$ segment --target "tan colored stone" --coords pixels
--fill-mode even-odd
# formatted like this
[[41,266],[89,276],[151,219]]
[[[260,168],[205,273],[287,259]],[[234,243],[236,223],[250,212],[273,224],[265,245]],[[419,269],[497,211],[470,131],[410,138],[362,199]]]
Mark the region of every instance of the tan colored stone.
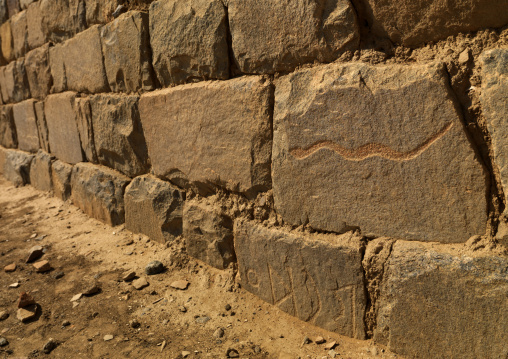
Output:
[[272,87],[270,83],[259,77],[245,77],[222,82],[205,82],[152,92],[142,96],[140,100],[140,114],[153,171],[156,176],[169,179],[183,186],[187,186],[189,181],[204,193],[214,186],[223,186],[230,190],[253,194],[258,191],[263,191],[271,188],[270,173],[271,135],[270,112]]
[[41,245],[37,245],[30,248],[27,258],[25,262],[28,263],[32,262],[40,258],[44,253],[44,249]]
[[221,210],[220,206],[214,204],[204,198],[200,200],[196,198],[184,202],[183,211],[183,237],[185,238],[186,250],[189,255],[202,261],[216,268],[221,269],[227,268],[230,263],[235,261],[235,256],[233,240],[233,220]]
[[270,229],[253,222],[236,220],[234,230],[236,251],[242,287],[269,303],[294,316],[330,331],[358,339],[365,339],[364,316],[366,301],[363,281],[364,279],[361,265],[362,253],[361,237],[357,236],[351,232],[341,235],[291,233],[280,230]]
[[44,102],[41,101],[34,104],[38,130],[39,138],[39,143],[42,150],[50,154],[49,140],[48,138],[49,134],[44,112]]
[[26,11],[22,11],[11,18],[11,28],[13,40],[13,49],[15,58],[21,57],[26,53],[28,48],[27,27],[27,15]]
[[150,42],[153,53],[153,66],[160,83],[165,86],[198,80],[217,79],[229,79],[229,61],[227,39],[226,12],[220,0],[191,0],[187,1],[171,0],[161,0],[152,2],[150,9]]
[[132,281],[132,285],[136,290],[140,290],[148,286],[149,284],[146,279],[147,278],[142,277],[137,279],[136,279]]
[[72,198],[73,203],[90,217],[97,219],[109,225],[114,226],[119,225],[125,222],[124,198],[124,191],[130,180],[129,178],[113,170],[103,166],[93,165],[89,163],[80,163],[74,166],[71,177]]
[[25,69],[24,58],[19,59],[11,62],[0,70],[0,83],[3,101],[5,103],[16,102],[20,102],[31,97],[30,94],[29,85]]
[[8,12],[6,0],[0,0],[0,23],[4,23],[8,18]]
[[33,187],[39,190],[48,192],[52,191],[53,186],[52,183],[52,175],[51,171],[53,159],[50,155],[40,150],[35,156],[32,162],[30,169],[30,182]]
[[149,19],[147,13],[136,11],[130,11],[105,26],[101,29],[102,47],[104,58],[104,63],[110,88],[114,92],[135,92],[139,90],[152,90],[154,86],[152,77],[153,73],[149,41]]
[[41,46],[47,42],[46,36],[43,30],[43,20],[42,13],[40,7],[41,2],[39,1],[33,3],[28,6],[26,11],[27,21],[27,33],[28,49],[34,49]]
[[10,62],[14,59],[13,40],[11,28],[11,24],[10,19],[0,26],[0,41],[1,53],[0,59],[1,58],[0,64],[6,64]]
[[52,82],[51,93],[58,93],[63,92],[67,90],[67,84],[66,71],[64,62],[65,50],[63,44],[58,44],[49,48],[49,67],[51,72]]
[[65,202],[71,195],[71,182],[72,166],[59,160],[52,162],[52,166],[51,170],[52,178],[53,192],[55,197],[59,198]]
[[4,105],[0,107],[0,145],[9,148],[16,148],[18,144],[16,130],[12,110],[12,105]]
[[125,2],[121,0],[85,0],[86,8],[86,19],[88,26],[95,24],[105,24],[112,20],[112,14],[121,3]]
[[290,0],[274,1],[252,0],[229,0],[228,11],[233,55],[241,71],[245,73],[271,73],[283,71],[291,71],[302,64],[316,62],[330,62],[336,60],[344,51],[355,51],[359,45],[359,29],[354,8],[348,0],[337,0],[332,2],[323,0]]
[[4,271],[8,273],[13,272],[17,269],[16,263],[12,263],[4,267]]
[[163,243],[167,241],[171,241],[182,233],[182,210],[185,197],[185,193],[169,183],[148,175],[135,178],[126,189],[124,198],[125,204],[125,228],[135,233],[141,233],[149,237],[153,240]]
[[25,185],[30,183],[29,175],[31,162],[34,156],[22,151],[14,150],[5,150],[5,160],[3,168],[3,174],[6,179],[14,184],[16,187]]
[[19,0],[20,6],[21,9],[24,10],[28,8],[30,4],[34,3],[35,2],[39,0]]
[[32,98],[43,100],[50,92],[52,81],[49,58],[49,43],[42,46],[27,53],[25,59],[25,68]]
[[13,105],[13,116],[16,127],[16,130],[18,138],[18,146],[20,150],[31,152],[36,152],[39,148],[39,138],[34,103],[35,105],[36,100],[27,100]]
[[364,233],[427,241],[464,242],[472,235],[484,233],[487,219],[487,183],[486,173],[464,130],[458,105],[449,89],[447,76],[442,64],[416,65],[389,65],[377,66],[355,63],[345,65],[333,64],[300,71],[280,79],[276,85],[274,119],[274,143],[272,162],[275,207],[284,220],[294,225],[308,224],[316,229],[339,232],[358,226]]
[[72,37],[77,33],[86,29],[86,15],[85,2],[81,0],[67,0],[63,1],[59,0],[40,0],[40,9],[43,21],[42,26],[45,36],[48,40],[56,43],[61,42]]
[[52,268],[49,262],[50,261],[44,260],[34,263],[33,262],[33,267],[35,268],[37,273],[43,273],[51,270]]
[[98,163],[98,160],[94,141],[92,115],[90,101],[90,97],[83,97],[75,99],[75,107],[77,115],[77,123],[78,129],[80,136],[81,141],[81,145],[87,161],[94,163]]
[[488,253],[481,254],[461,253],[461,247],[401,241],[396,241],[385,266],[379,301],[377,324],[374,334],[374,341],[387,345],[390,350],[410,358],[436,358],[441,357],[466,359],[471,358],[504,358],[508,353],[508,289],[508,259]]
[[76,94],[72,92],[65,92],[65,93],[48,96],[45,102],[44,109],[48,130],[48,137],[51,153],[61,160],[71,164],[77,163],[83,160],[79,136],[76,121],[76,114],[74,108],[74,102]]
[[1,146],[0,147],[0,175],[4,175],[5,171],[5,167],[7,160],[7,151],[9,151]]
[[187,280],[177,280],[173,282],[169,285],[173,288],[181,290],[186,290],[190,284]]
[[9,17],[12,17],[20,11],[20,0],[7,0],[7,5],[8,9]]
[[24,308],[19,308],[17,311],[17,319],[21,321],[22,322],[27,322],[33,319],[37,316],[38,306],[37,304],[34,304]]

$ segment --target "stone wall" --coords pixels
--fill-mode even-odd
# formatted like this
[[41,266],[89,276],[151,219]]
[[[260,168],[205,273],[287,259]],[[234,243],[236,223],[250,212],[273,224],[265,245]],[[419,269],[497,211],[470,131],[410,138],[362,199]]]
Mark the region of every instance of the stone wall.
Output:
[[17,185],[28,184],[71,202],[93,217],[113,226],[120,225],[161,242],[185,240],[187,254],[217,268],[235,267],[242,287],[291,315],[326,329],[358,339],[370,338],[395,352],[414,358],[507,358],[508,349],[508,117],[508,0],[443,1],[329,0],[164,0],[139,2],[118,0],[0,0],[0,174]]

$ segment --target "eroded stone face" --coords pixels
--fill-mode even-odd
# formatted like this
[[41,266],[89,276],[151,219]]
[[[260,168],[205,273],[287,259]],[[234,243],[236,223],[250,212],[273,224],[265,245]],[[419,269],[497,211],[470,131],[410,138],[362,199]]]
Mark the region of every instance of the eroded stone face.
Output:
[[358,339],[365,339],[364,314],[366,302],[361,264],[361,238],[356,236],[352,232],[341,235],[317,235],[289,233],[279,230],[265,228],[261,225],[237,220],[235,224],[235,247],[242,287],[291,315],[327,330]]
[[61,161],[57,160],[52,163],[51,173],[52,177],[53,192],[54,196],[61,199],[61,200],[66,201],[71,195],[71,175],[73,166]]
[[13,46],[14,56],[17,58],[23,56],[26,52],[28,48],[27,27],[27,15],[26,11],[22,11],[11,18],[11,29],[13,37]]
[[25,67],[31,95],[34,98],[42,100],[48,95],[52,86],[52,79],[49,60],[49,44],[46,44],[31,51],[26,54],[25,61]]
[[11,62],[0,70],[0,82],[2,94],[3,103],[16,102],[20,102],[31,97],[25,67],[24,57],[19,59]]
[[12,110],[12,105],[4,105],[0,107],[0,145],[7,148],[16,148],[18,144],[16,130]]
[[42,13],[40,7],[41,1],[36,1],[38,2],[33,3],[28,6],[26,11],[27,21],[27,33],[28,49],[34,49],[43,45],[46,41],[46,36],[43,30],[43,20]]
[[13,41],[11,28],[11,24],[10,19],[0,26],[0,42],[1,42],[0,46],[2,51],[1,62],[2,64],[6,64],[13,60],[14,58],[13,45]]
[[403,66],[397,65],[372,66],[358,63],[345,65],[333,64],[296,72],[280,79],[276,85],[274,123],[273,177],[275,206],[286,222],[298,225],[306,223],[317,229],[341,232],[357,226],[365,233],[426,241],[465,242],[471,235],[484,233],[487,217],[486,204],[487,181],[485,172],[465,133],[454,98],[449,90],[445,73],[440,64]]
[[436,358],[445,355],[450,358],[504,358],[508,353],[508,313],[505,309],[508,305],[508,258],[488,254],[464,255],[446,246],[403,241],[397,241],[393,246],[389,259],[385,264],[384,274],[378,306],[377,327],[374,333],[374,341],[387,345],[390,350],[408,357]]
[[194,185],[201,191],[207,192],[212,186],[222,186],[234,191],[250,193],[267,190],[271,187],[270,174],[271,128],[270,110],[271,84],[260,77],[255,76],[230,80],[223,82],[205,82],[152,92],[142,96],[139,104],[142,124],[148,148],[149,155],[155,175],[169,179],[183,186]]
[[50,149],[48,136],[49,134],[44,112],[44,102],[36,102],[34,105],[38,130],[39,140],[39,144],[42,150],[50,154]]
[[330,62],[336,59],[345,51],[355,51],[359,44],[359,30],[355,12],[349,0],[328,1],[324,0],[292,0],[274,1],[252,0],[228,0],[228,11],[232,40],[233,55],[241,71],[245,73],[271,73],[285,71],[291,71],[302,64],[316,62]]
[[84,0],[86,7],[86,21],[88,26],[95,24],[104,24],[112,20],[112,14],[120,4],[124,2],[121,0]]
[[35,109],[35,100],[27,100],[13,105],[13,116],[16,127],[16,131],[18,138],[18,146],[20,150],[31,152],[36,152],[39,148],[39,137]]
[[85,2],[82,0],[68,0],[64,1],[46,0],[40,0],[40,9],[43,21],[42,28],[47,39],[56,43],[63,41],[73,36],[86,28],[86,13]]
[[94,163],[98,163],[97,155],[95,147],[93,132],[92,116],[91,109],[90,101],[90,97],[75,98],[75,108],[77,115],[77,124],[81,142],[81,145],[85,155],[87,161]]
[[28,153],[22,151],[14,150],[5,150],[5,157],[3,169],[3,174],[6,179],[13,183],[16,187],[25,185],[30,183],[30,167],[32,160],[34,156]]
[[150,7],[150,42],[153,53],[153,66],[159,80],[163,87],[195,80],[224,79],[229,78],[229,62],[226,23],[226,12],[220,0],[192,0],[188,1],[170,0],[160,0],[152,3]]
[[30,171],[30,182],[33,187],[39,190],[48,192],[52,191],[53,186],[52,183],[52,175],[51,171],[53,158],[49,154],[42,151],[39,151],[34,157],[31,164]]

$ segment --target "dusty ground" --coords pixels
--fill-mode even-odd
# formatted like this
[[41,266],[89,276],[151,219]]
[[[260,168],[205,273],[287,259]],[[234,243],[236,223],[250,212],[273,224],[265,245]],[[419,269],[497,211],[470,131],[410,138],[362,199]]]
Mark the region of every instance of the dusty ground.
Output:
[[[167,247],[118,227],[112,228],[86,216],[77,208],[30,187],[15,188],[0,176],[0,311],[8,311],[9,317],[0,323],[0,337],[6,338],[10,344],[0,348],[0,358],[44,357],[61,358],[181,358],[183,350],[190,352],[189,358],[226,358],[227,349],[235,348],[241,358],[332,358],[325,346],[313,343],[302,345],[305,337],[312,339],[322,335],[328,342],[337,341],[336,358],[401,358],[368,341],[359,341],[340,336],[301,322],[272,307],[235,285],[233,270],[217,271],[186,257],[178,241]],[[30,323],[22,323],[16,318],[17,302],[20,292],[29,291],[41,308],[40,315]],[[47,249],[42,259],[48,260],[54,269],[47,273],[36,273],[32,265],[25,262],[29,249],[36,244]],[[131,284],[120,280],[122,273],[131,269],[148,280],[150,286],[138,291]],[[151,260],[161,260],[168,269],[160,274],[145,277],[144,268]],[[71,298],[96,281],[102,289],[100,293],[71,302]],[[169,285],[178,278],[191,282],[187,290],[176,290]],[[43,352],[43,347],[50,337],[61,343],[48,355]],[[17,270],[11,273],[4,272],[4,266],[16,262]],[[213,335],[218,328],[223,328],[225,334],[221,339]],[[132,328],[129,322],[135,318],[142,325],[138,328]],[[19,282],[19,288],[8,288],[14,282]],[[113,335],[113,340],[105,341],[105,335]],[[56,280],[57,272],[63,272],[64,276]],[[232,307],[226,311],[227,303]]]

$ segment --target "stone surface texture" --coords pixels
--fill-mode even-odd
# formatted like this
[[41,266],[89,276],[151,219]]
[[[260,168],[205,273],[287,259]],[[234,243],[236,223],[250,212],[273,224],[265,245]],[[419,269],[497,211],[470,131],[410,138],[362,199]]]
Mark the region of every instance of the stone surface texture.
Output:
[[0,46],[2,54],[0,64],[6,64],[13,60],[14,58],[13,44],[13,40],[11,28],[11,24],[10,19],[0,26]]
[[27,33],[28,49],[34,49],[46,43],[46,36],[43,30],[43,20],[42,13],[40,7],[41,1],[37,1],[29,5],[26,11],[27,21]]
[[30,183],[30,176],[29,178],[31,162],[34,156],[28,153],[22,151],[16,150],[5,150],[5,160],[3,168],[3,174],[6,179],[10,181],[16,186],[22,186]]
[[272,162],[275,206],[286,222],[296,225],[308,223],[315,229],[340,232],[359,226],[363,233],[426,241],[463,242],[473,235],[484,233],[487,219],[487,182],[486,173],[464,130],[459,110],[453,95],[449,89],[447,76],[441,64],[417,65],[384,65],[374,66],[358,63],[344,65],[332,64],[296,72],[280,79],[276,85],[274,119],[274,143]]
[[64,201],[70,198],[71,194],[71,178],[72,170],[73,166],[61,161],[57,160],[52,162],[52,166],[51,170],[53,191],[54,196]]
[[23,56],[26,52],[28,48],[27,15],[26,11],[22,11],[11,18],[11,28],[13,39],[13,49],[15,58]]
[[249,77],[220,82],[205,82],[152,92],[142,96],[140,100],[140,114],[153,171],[156,176],[166,178],[185,187],[190,180],[200,191],[204,192],[211,186],[222,186],[230,190],[249,193],[270,189],[271,117],[270,112],[272,88],[271,84],[259,77]]
[[7,21],[8,17],[8,10],[6,0],[0,0],[0,23]]
[[42,27],[45,37],[50,41],[57,43],[65,40],[73,36],[86,28],[86,13],[85,2],[82,0],[40,0],[40,10],[43,20]]
[[36,102],[34,105],[37,123],[39,139],[39,144],[41,149],[46,152],[50,153],[49,139],[48,138],[49,134],[44,112],[44,102]]
[[12,105],[4,105],[0,107],[0,145],[6,148],[16,148],[18,144],[15,124],[14,121],[12,109]]
[[37,152],[40,147],[39,144],[39,138],[36,115],[35,112],[35,100],[28,100],[12,105],[13,116],[16,127],[16,131],[18,139],[18,148],[21,150],[31,152]]
[[81,142],[82,149],[87,160],[88,161],[94,163],[98,163],[97,153],[95,147],[93,129],[91,108],[90,101],[90,97],[75,98],[75,109],[77,117],[77,124]]
[[112,14],[120,4],[125,2],[122,0],[84,0],[86,8],[86,21],[88,26],[95,24],[104,24],[112,20]]
[[25,68],[28,82],[30,89],[31,97],[37,99],[43,100],[50,92],[53,82],[50,68],[49,53],[49,43],[42,46],[27,53],[25,59]]
[[34,157],[31,164],[30,171],[30,184],[35,188],[39,190],[48,192],[52,191],[52,174],[51,172],[53,159],[51,155],[40,150]]
[[240,70],[245,73],[269,73],[290,71],[303,64],[317,62],[330,62],[336,60],[344,51],[355,51],[359,45],[360,36],[355,11],[349,0],[295,0],[270,1],[254,0],[229,0],[228,7],[229,22],[232,40],[232,49],[234,58]]
[[24,57],[11,62],[0,70],[0,80],[3,103],[16,102],[20,102],[31,97],[25,67]]
[[19,13],[20,9],[20,0],[6,0],[7,2],[8,11],[9,17],[13,17],[15,14]]
[[160,0],[152,3],[150,7],[150,41],[153,52],[153,65],[159,81],[164,86],[168,86],[196,80],[219,79],[227,79],[229,75],[229,61],[227,39],[226,12],[224,6],[220,0],[191,0],[187,1],[171,0]]

